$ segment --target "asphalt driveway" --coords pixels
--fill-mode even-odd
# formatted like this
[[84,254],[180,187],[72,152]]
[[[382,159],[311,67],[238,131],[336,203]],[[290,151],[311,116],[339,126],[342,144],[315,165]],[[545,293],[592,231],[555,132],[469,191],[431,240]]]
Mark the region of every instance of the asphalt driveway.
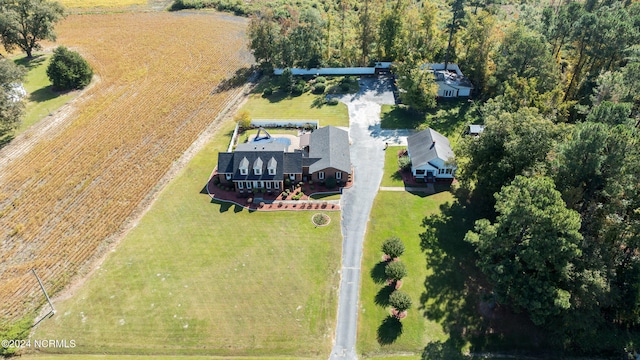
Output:
[[350,149],[351,161],[354,168],[354,184],[350,189],[346,189],[341,198],[343,247],[342,254],[341,280],[339,294],[338,316],[335,341],[330,359],[357,359],[355,347],[357,331],[358,302],[360,279],[360,267],[364,237],[373,202],[380,185],[383,173],[385,142],[395,143],[394,139],[379,130],[381,104],[394,104],[391,81],[384,79],[367,78],[360,80],[360,90],[357,94],[344,96],[340,98],[348,107],[350,122],[350,137],[352,143]]

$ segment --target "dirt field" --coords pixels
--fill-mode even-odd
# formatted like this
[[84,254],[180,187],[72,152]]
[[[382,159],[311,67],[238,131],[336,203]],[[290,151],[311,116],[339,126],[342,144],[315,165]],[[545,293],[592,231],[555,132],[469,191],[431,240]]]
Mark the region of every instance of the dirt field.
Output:
[[240,90],[216,91],[217,86],[251,61],[243,40],[246,21],[237,18],[211,13],[152,13],[72,15],[57,26],[58,43],[79,51],[88,59],[100,80],[61,113],[62,119],[45,118],[45,122],[58,123],[47,130],[42,139],[24,150],[3,157],[10,160],[0,165],[0,305],[0,319],[17,319],[34,310],[44,299],[30,270],[35,269],[51,293],[61,289],[110,243],[116,239],[134,213],[140,210],[140,204],[154,192],[154,187],[176,161]]

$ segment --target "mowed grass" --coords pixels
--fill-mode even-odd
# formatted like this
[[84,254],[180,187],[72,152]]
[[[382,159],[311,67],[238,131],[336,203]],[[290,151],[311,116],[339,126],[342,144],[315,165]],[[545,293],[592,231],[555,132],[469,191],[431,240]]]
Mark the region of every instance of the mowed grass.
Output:
[[[54,355],[24,355],[19,358],[22,360],[210,360],[229,359],[224,357],[208,356],[179,356],[173,355],[169,356],[139,355],[130,356],[126,355],[82,355],[60,354]],[[272,357],[234,357],[233,360],[280,360],[284,357],[270,358]],[[304,358],[287,357],[283,359],[295,360],[296,359],[302,359]],[[386,359],[389,360],[403,360],[401,359]]]
[[309,92],[306,92],[299,96],[286,95],[282,92],[278,91],[274,92],[271,96],[263,96],[262,92],[264,85],[258,87],[245,104],[242,109],[248,111],[252,119],[278,119],[320,120],[320,126],[334,125],[332,126],[349,126],[349,120],[347,107],[343,102],[336,105],[331,105],[321,104],[321,100],[325,95],[316,95]]
[[384,129],[415,129],[422,130],[430,127],[444,135],[450,140],[452,147],[457,144],[466,125],[482,123],[478,104],[464,100],[439,101],[435,109],[431,109],[424,114],[421,114],[410,111],[404,106],[392,105],[383,105],[381,111],[381,127]]
[[76,92],[70,92],[62,93],[54,91],[51,83],[46,73],[46,70],[50,62],[50,55],[43,54],[35,55],[33,60],[28,60],[25,55],[13,60],[18,64],[24,66],[28,71],[24,81],[24,87],[28,94],[26,98],[26,112],[20,126],[16,131],[16,134],[20,134],[33,125],[50,115],[69,101],[78,93]]
[[399,168],[398,164],[397,155],[399,151],[407,148],[404,146],[391,146],[386,149],[385,154],[385,159],[384,174],[382,179],[381,186],[390,187],[404,187],[404,183],[400,174],[398,170]]
[[57,0],[64,6],[70,8],[84,8],[107,7],[125,7],[135,5],[146,5],[148,1],[146,0]]
[[[167,186],[151,209],[79,291],[69,300],[56,302],[57,315],[43,322],[35,332],[34,338],[74,339],[78,347],[60,352],[99,354],[155,354],[326,357],[330,350],[336,312],[336,299],[341,248],[340,213],[328,213],[332,220],[327,227],[315,227],[311,221],[312,212],[250,212],[239,207],[212,203],[208,195],[201,193],[215,162],[217,152],[226,148],[230,137],[222,135],[197,155],[180,176]],[[233,124],[228,124],[223,132],[230,134]]]
[[[420,353],[428,342],[446,340],[448,336],[443,330],[440,324],[425,317],[421,299],[425,290],[424,280],[431,270],[427,268],[426,256],[421,250],[420,234],[425,231],[421,226],[424,217],[439,212],[440,205],[454,201],[451,192],[445,192],[428,196],[412,194],[407,192],[394,192],[380,191],[375,199],[365,240],[362,265],[362,281],[360,297],[361,309],[359,316],[357,351],[366,357],[387,354]],[[384,270],[385,264],[382,260],[381,243],[392,236],[397,236],[404,242],[406,250],[400,259],[408,267],[408,276],[404,278],[401,290],[409,294],[414,304],[400,324],[390,320],[390,308],[388,304],[389,289],[384,282]]]

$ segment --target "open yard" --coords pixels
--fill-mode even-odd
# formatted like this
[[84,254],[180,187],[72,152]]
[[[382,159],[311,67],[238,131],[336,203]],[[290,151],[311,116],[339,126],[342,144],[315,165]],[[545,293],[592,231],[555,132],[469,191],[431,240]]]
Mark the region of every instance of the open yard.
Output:
[[[358,352],[366,356],[409,352],[419,354],[429,341],[446,340],[448,336],[437,322],[424,316],[424,307],[421,303],[421,297],[425,290],[424,284],[425,278],[431,271],[421,250],[421,240],[419,234],[425,231],[421,226],[423,217],[438,212],[441,204],[453,201],[449,191],[429,196],[413,194],[406,192],[392,192],[380,191],[375,199],[365,241],[362,265],[361,306],[358,330]],[[390,309],[388,305],[389,288],[384,283],[384,263],[382,259],[381,245],[384,240],[397,235],[404,243],[407,251],[399,258],[408,267],[408,276],[404,278],[401,290],[409,294],[414,304],[399,327],[395,321],[390,321]]]
[[56,302],[58,315],[41,323],[33,338],[75,339],[78,347],[66,351],[82,354],[155,354],[326,357],[329,352],[334,329],[341,246],[340,213],[327,213],[332,219],[327,227],[315,227],[311,221],[312,212],[250,212],[238,207],[213,203],[202,189],[215,162],[217,152],[225,149],[232,129],[229,123],[224,129],[161,194],[153,207],[84,285],[68,299]]
[[437,107],[428,111],[424,114],[420,114],[409,111],[404,106],[392,105],[383,105],[381,111],[381,127],[384,129],[415,129],[422,130],[430,127],[444,135],[447,136],[453,147],[457,143],[466,125],[473,124],[481,124],[481,119],[477,104],[468,102],[465,100],[451,100],[438,102]]
[[35,269],[51,292],[59,290],[124,229],[130,216],[141,209],[140,204],[152,194],[157,183],[200,134],[241,90],[237,87],[219,91],[217,86],[252,61],[244,46],[245,20],[214,13],[145,13],[72,14],[57,26],[58,42],[81,52],[93,67],[100,81],[75,102],[67,121],[24,155],[14,159],[0,170],[0,301],[0,319],[14,320],[29,314],[43,302],[41,292],[29,269]]
[[19,128],[17,129],[16,134],[20,134],[31,126],[47,117],[50,114],[55,111],[75,96],[77,92],[60,93],[53,90],[51,83],[46,74],[46,70],[50,59],[50,55],[43,54],[37,55],[36,53],[36,58],[29,62],[24,55],[14,60],[18,64],[26,67],[28,71],[24,84],[25,89],[29,95],[26,98],[26,113]]
[[268,84],[266,81],[259,85],[250,97],[242,109],[248,111],[252,119],[284,119],[319,120],[321,126],[333,125],[336,126],[349,126],[349,119],[346,105],[342,103],[335,105],[322,104],[321,101],[324,95],[315,95],[310,92],[306,92],[299,96],[286,95],[282,92],[276,91],[270,96],[263,96],[262,91]]

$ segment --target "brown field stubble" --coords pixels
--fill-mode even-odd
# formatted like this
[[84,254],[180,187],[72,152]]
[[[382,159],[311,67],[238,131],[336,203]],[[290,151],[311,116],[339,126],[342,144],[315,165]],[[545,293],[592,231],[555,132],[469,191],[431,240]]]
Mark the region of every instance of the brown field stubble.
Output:
[[58,25],[58,43],[79,51],[89,60],[100,80],[83,94],[68,125],[55,135],[38,144],[27,154],[9,164],[0,176],[0,319],[15,319],[33,310],[44,300],[30,269],[35,269],[51,291],[59,290],[111,241],[144,198],[169,168],[228,103],[239,88],[219,93],[212,92],[216,85],[250,62],[244,44],[245,21],[212,13],[123,13],[116,14],[72,15]]

